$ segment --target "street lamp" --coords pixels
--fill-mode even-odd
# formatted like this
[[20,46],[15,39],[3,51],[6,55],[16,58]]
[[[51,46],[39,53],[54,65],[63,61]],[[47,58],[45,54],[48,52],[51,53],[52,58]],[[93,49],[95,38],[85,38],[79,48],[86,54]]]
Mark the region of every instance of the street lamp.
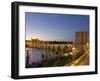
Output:
[[75,47],[73,47],[72,50],[75,50]]
[[73,66],[74,65],[75,57],[75,52],[76,48],[74,47],[72,47],[73,59],[72,58],[73,62]]
[[89,43],[87,41],[86,46],[86,51],[89,47]]
[[86,45],[88,46],[89,44],[87,41]]

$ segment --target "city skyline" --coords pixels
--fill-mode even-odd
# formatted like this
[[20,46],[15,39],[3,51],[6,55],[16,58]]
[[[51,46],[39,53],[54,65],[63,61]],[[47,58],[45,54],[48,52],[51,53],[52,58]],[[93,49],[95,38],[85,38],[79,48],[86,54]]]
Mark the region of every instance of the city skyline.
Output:
[[58,41],[56,40],[61,41],[73,41],[75,36],[75,32],[80,31],[81,31],[89,32],[89,16],[87,15],[78,15],[62,14],[58,14],[42,13],[36,13],[26,12],[25,15],[26,35],[26,40],[30,40],[31,38],[33,39],[37,39],[49,41],[55,41],[53,40]]

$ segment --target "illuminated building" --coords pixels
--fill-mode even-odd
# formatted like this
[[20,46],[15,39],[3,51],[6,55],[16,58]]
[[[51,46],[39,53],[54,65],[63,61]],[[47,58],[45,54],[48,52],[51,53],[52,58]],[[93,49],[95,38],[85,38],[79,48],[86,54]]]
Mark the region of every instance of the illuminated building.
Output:
[[89,42],[89,37],[88,32],[76,32],[75,35],[75,44],[79,45],[83,44],[87,44],[85,43]]
[[89,33],[87,32],[76,32],[75,35],[75,47],[79,50],[85,49],[88,42],[89,45]]
[[26,40],[25,43],[26,47],[33,47],[32,40]]

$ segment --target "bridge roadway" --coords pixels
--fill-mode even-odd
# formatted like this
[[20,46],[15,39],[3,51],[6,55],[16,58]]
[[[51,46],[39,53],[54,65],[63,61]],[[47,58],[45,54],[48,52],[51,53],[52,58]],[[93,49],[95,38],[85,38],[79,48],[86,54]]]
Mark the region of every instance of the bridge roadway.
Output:
[[88,65],[89,63],[89,49],[78,59],[74,61],[76,62],[71,62],[71,63],[64,65],[67,66],[76,66],[81,65],[79,66],[84,65]]

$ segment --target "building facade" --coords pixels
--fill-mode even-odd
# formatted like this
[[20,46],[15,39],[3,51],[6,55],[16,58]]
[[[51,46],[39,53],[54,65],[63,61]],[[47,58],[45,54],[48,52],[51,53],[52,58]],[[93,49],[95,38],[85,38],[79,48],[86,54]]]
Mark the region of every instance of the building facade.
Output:
[[89,44],[89,32],[76,32],[75,35],[75,46],[78,50],[79,51],[88,49],[87,48],[87,44]]
[[80,45],[89,43],[89,33],[87,32],[76,32],[75,35],[75,44]]
[[26,40],[25,42],[25,46],[28,47],[33,47],[32,40]]

